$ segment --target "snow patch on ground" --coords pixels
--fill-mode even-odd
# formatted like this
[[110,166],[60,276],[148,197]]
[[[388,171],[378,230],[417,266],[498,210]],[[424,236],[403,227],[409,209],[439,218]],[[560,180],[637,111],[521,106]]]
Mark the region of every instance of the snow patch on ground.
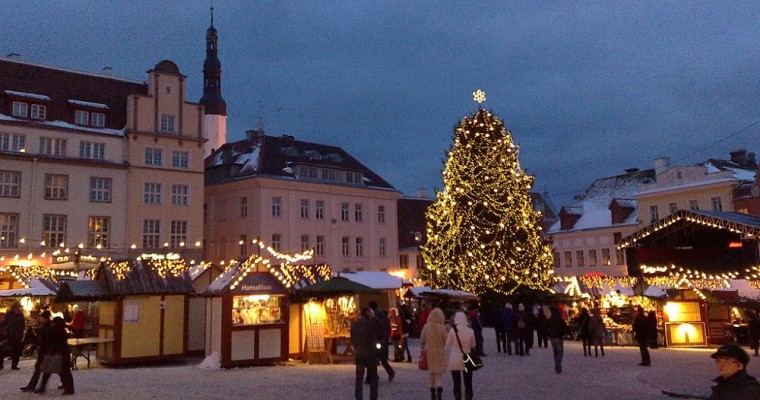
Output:
[[206,357],[198,366],[198,368],[208,370],[221,370],[220,356],[217,352],[213,352],[213,353]]

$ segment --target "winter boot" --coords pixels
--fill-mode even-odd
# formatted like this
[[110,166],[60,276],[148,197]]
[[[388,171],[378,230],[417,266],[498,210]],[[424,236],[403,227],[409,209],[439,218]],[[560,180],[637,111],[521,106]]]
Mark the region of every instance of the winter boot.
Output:
[[436,388],[431,387],[430,390],[431,396],[431,400],[437,400],[436,392]]
[[437,387],[436,390],[437,397],[436,400],[443,400],[443,395],[442,397],[443,391],[443,387]]

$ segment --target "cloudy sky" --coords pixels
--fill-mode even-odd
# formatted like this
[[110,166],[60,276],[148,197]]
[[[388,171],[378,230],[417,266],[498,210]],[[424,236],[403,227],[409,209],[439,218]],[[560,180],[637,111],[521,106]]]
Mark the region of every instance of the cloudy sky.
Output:
[[[506,123],[521,148],[521,165],[537,178],[535,190],[549,193],[557,207],[567,204],[596,178],[622,173],[627,168],[651,168],[654,157],[667,156],[676,164],[695,163],[710,158],[728,158],[728,151],[741,148],[759,152],[760,111],[760,2],[634,1],[567,2],[523,1],[286,1],[251,1],[215,0],[215,26],[219,30],[223,93],[228,105],[228,141],[243,139],[245,130],[255,128],[260,116],[269,135],[290,134],[301,140],[341,146],[409,196],[419,188],[440,188],[443,156],[452,143],[453,128],[463,116],[476,110],[471,93],[480,87],[488,94],[484,106],[496,112]],[[26,60],[92,72],[111,66],[114,75],[144,81],[147,70],[164,58],[173,60],[188,77],[189,100],[198,102],[202,93],[202,63],[205,56],[205,31],[209,24],[209,1],[53,1],[0,1],[0,52],[20,54]]]

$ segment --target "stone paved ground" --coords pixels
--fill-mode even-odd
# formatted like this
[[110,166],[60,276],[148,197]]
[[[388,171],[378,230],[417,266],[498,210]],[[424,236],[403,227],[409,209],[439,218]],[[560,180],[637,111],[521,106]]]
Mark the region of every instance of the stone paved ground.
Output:
[[[638,349],[631,347],[609,347],[605,358],[583,358],[579,342],[567,343],[563,375],[554,374],[550,349],[535,349],[529,357],[507,356],[496,353],[492,330],[486,329],[486,367],[475,373],[475,399],[606,399],[669,399],[662,390],[705,397],[709,394],[710,380],[716,375],[709,349],[680,350],[662,348],[651,351],[653,367],[638,367]],[[186,365],[136,368],[96,368],[89,369],[80,361],[81,370],[74,371],[77,393],[75,398],[104,400],[115,399],[256,399],[267,400],[290,399],[353,399],[353,367],[350,363],[316,366],[292,362],[282,366],[249,368],[217,371],[201,370],[191,363]],[[395,381],[389,384],[386,373],[381,372],[380,400],[429,399],[425,373],[416,369],[416,364],[391,363],[398,370]],[[27,382],[33,361],[24,360],[21,371],[0,370],[0,399],[61,398],[60,391],[55,389],[59,382],[58,377],[53,377],[47,394],[43,396],[22,393],[17,390]],[[748,367],[752,375],[760,377],[760,358],[754,358]],[[415,359],[419,351],[418,340],[411,340],[411,346]],[[450,377],[447,377],[445,399],[451,399]]]

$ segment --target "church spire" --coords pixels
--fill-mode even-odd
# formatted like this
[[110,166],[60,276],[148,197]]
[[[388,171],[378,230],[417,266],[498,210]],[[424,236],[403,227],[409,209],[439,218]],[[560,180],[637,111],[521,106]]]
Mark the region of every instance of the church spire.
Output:
[[218,36],[217,31],[214,26],[213,3],[210,8],[211,22],[206,34],[206,57],[203,68],[204,82],[203,95],[199,103],[204,106],[206,114],[221,115],[226,115],[226,103],[221,94],[221,63],[218,57],[218,51],[217,47],[218,41]]

